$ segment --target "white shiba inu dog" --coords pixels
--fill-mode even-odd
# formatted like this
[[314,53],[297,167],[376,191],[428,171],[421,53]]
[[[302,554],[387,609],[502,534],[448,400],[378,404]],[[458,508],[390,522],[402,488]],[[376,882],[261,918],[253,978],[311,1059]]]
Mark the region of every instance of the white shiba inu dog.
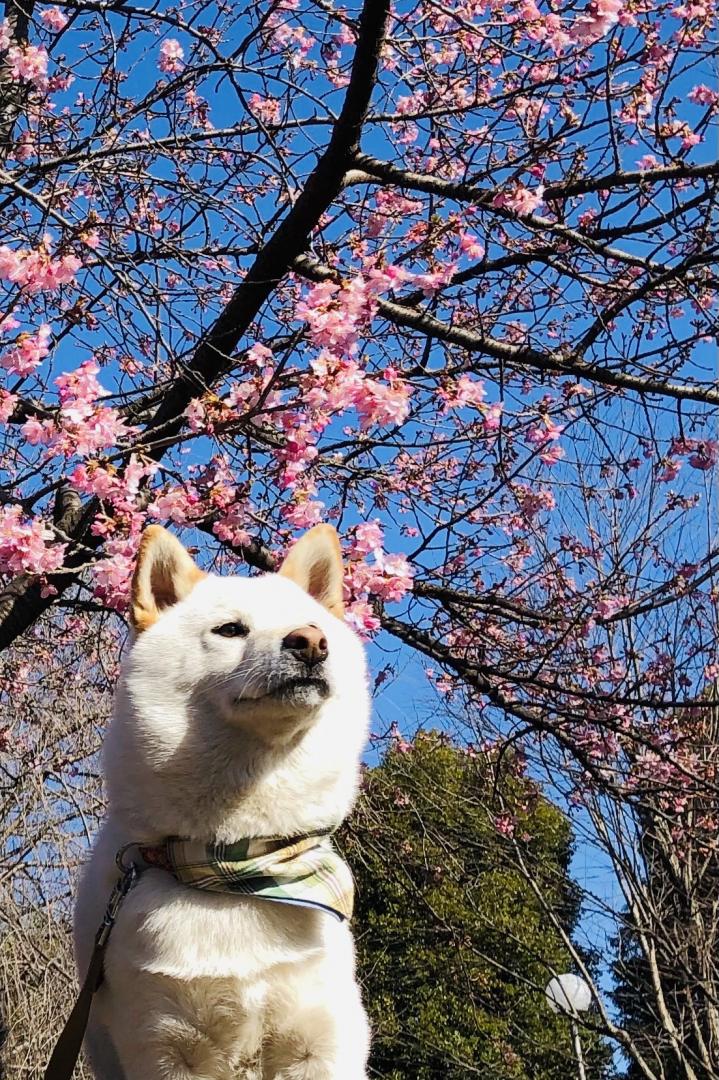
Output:
[[[316,526],[294,545],[278,573],[255,578],[223,578],[201,572],[179,541],[162,527],[152,525],[143,536],[132,590],[134,641],[124,662],[103,756],[110,810],[80,885],[75,918],[76,956],[81,979],[87,970],[95,934],[118,876],[115,855],[126,844],[158,845],[170,836],[226,845],[249,837],[295,837],[334,829],[350,811],[358,788],[360,754],[367,735],[369,702],[364,652],[360,641],[342,620],[342,566],[338,538],[331,526]],[[94,999],[85,1045],[97,1080],[365,1080],[370,1032],[356,981],[352,938],[348,926],[323,910],[251,896],[219,894],[183,885],[164,868],[146,869],[123,903],[108,944],[102,983]]]

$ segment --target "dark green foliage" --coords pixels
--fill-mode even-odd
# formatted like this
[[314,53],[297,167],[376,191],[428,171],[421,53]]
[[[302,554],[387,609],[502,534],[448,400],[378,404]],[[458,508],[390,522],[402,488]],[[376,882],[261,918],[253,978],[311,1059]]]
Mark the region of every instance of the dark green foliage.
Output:
[[[568,875],[572,838],[567,819],[539,795],[534,784],[506,770],[499,784],[486,758],[471,757],[432,733],[419,735],[407,750],[392,749],[381,764],[366,773],[362,800],[340,839],[356,876],[359,896],[355,927],[360,973],[375,1032],[370,1074],[392,1080],[457,1080],[474,1076],[487,1080],[567,1080],[577,1075],[567,1021],[552,1014],[542,992],[552,974],[571,969],[571,959],[544,906],[571,932],[578,917],[578,900]],[[583,1035],[591,1080],[601,1076],[607,1052],[592,1032]],[[518,840],[499,834],[497,820]]]

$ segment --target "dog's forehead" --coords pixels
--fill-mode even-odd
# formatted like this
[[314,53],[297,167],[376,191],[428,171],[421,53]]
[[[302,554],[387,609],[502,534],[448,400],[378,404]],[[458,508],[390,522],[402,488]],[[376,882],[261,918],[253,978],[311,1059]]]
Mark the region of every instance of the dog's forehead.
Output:
[[268,574],[255,578],[209,575],[197,584],[188,599],[187,604],[194,612],[229,618],[245,617],[257,628],[279,626],[303,620],[316,619],[325,610],[294,582],[277,574]]

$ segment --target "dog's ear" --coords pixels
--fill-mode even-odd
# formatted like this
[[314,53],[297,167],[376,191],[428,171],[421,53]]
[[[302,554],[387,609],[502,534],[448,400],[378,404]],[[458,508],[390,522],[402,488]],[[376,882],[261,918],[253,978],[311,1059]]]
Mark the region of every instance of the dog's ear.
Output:
[[344,571],[339,540],[336,530],[332,526],[323,524],[311,529],[293,545],[278,572],[296,582],[315,599],[340,619],[344,617],[343,588]]
[[133,627],[138,633],[148,628],[158,619],[163,610],[186,597],[198,581],[205,576],[176,537],[160,525],[150,525],[144,532],[141,538],[131,590],[130,616]]

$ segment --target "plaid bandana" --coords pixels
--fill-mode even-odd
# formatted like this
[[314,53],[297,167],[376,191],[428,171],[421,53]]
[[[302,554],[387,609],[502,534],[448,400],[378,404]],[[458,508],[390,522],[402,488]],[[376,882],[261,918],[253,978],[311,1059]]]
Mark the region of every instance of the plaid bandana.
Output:
[[211,844],[180,838],[169,838],[160,846],[140,846],[139,851],[148,866],[166,869],[182,884],[214,892],[252,895],[269,900],[318,908],[329,912],[341,920],[351,919],[353,909],[354,885],[351,870],[334,849],[329,835],[318,834],[294,838],[246,839],[230,844]]

